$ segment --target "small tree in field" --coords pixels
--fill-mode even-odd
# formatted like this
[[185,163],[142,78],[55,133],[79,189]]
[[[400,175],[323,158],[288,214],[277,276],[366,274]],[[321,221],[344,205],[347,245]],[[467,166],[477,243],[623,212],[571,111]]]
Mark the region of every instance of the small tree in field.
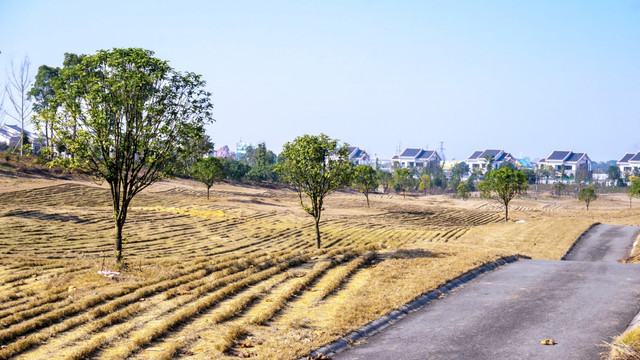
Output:
[[210,94],[204,89],[205,83],[200,76],[192,73],[180,73],[171,68],[167,62],[153,57],[153,52],[135,48],[98,51],[95,55],[83,56],[75,65],[63,68],[55,79],[53,94],[56,111],[55,119],[49,119],[55,144],[71,155],[72,159],[63,159],[67,165],[82,169],[97,179],[106,181],[110,187],[115,225],[115,245],[116,265],[121,267],[123,259],[123,230],[130,204],[134,196],[161,178],[171,176],[185,154],[190,152],[190,146],[200,143],[205,137],[204,125],[212,121]]
[[631,185],[628,190],[629,197],[630,203],[630,209],[632,205],[632,198],[634,197],[639,198],[640,196],[640,177],[634,176],[630,176]]
[[412,188],[414,184],[414,180],[413,178],[411,169],[405,168],[400,169],[396,169],[393,176],[393,181],[394,185],[397,189],[401,190],[403,194],[403,198],[406,198],[406,191]]
[[382,185],[383,189],[383,192],[387,193],[386,192],[389,188],[390,184],[392,181],[392,174],[388,172],[380,170],[377,171],[380,185]]
[[213,157],[206,157],[198,160],[193,167],[192,172],[192,176],[198,181],[203,183],[207,188],[207,200],[210,196],[210,189],[215,182],[222,181],[225,177],[224,167],[220,159]]
[[367,207],[370,207],[369,198],[369,193],[377,189],[379,185],[376,171],[372,167],[368,165],[360,165],[354,168],[352,176],[353,180],[353,184],[359,191],[365,195],[367,202]]
[[463,199],[464,200],[468,199],[470,195],[471,192],[467,184],[466,183],[462,183],[458,185],[457,189],[457,193],[458,197]]
[[[321,248],[321,238],[319,225],[325,197],[332,192],[349,184],[351,168],[351,164],[348,158],[349,151],[346,144],[338,148],[338,140],[332,140],[326,135],[322,134],[318,136],[306,135],[297,138],[292,142],[287,142],[284,146],[281,155],[284,159],[275,168],[281,179],[295,188],[299,196],[300,204],[305,211],[314,218],[316,234],[316,247]],[[304,194],[311,204],[307,205],[303,199]]]
[[528,187],[528,178],[522,171],[514,169],[510,167],[504,167],[490,171],[486,176],[486,180],[479,185],[478,187],[482,194],[483,198],[493,198],[505,206],[505,222],[508,221],[508,207],[511,200],[516,196],[525,192]]
[[427,191],[430,189],[431,185],[431,179],[429,174],[423,174],[421,177],[420,182],[418,188],[418,190],[422,192],[422,190],[425,194],[426,196]]
[[578,199],[585,202],[587,211],[588,211],[590,203],[591,202],[597,199],[597,196],[595,192],[592,188],[583,188],[579,191],[578,195]]

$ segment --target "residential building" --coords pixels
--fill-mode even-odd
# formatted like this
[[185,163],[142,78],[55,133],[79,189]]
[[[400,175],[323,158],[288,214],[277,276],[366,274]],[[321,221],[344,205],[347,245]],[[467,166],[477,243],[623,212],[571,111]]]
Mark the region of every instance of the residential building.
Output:
[[370,165],[371,161],[370,156],[362,149],[358,147],[348,147],[349,151],[349,160],[355,165]]
[[431,167],[440,163],[442,159],[438,153],[434,150],[427,150],[420,148],[406,148],[401,154],[393,156],[391,160],[393,166],[397,168]]
[[540,159],[537,164],[538,167],[545,166],[551,166],[554,170],[560,174],[563,172],[566,177],[575,177],[577,172],[581,170],[584,171],[584,175],[588,179],[590,179],[592,175],[592,162],[586,153],[579,153],[571,151],[561,151],[555,150],[546,158]]
[[[16,125],[3,124],[0,128],[0,144],[4,144],[10,146],[19,146],[20,142],[20,137],[22,132],[20,127]],[[38,150],[42,144],[41,137],[34,133],[25,130],[30,143],[34,145],[35,149]]]
[[633,174],[640,171],[640,151],[636,153],[626,153],[617,163],[620,169],[620,173],[624,175],[625,174]]
[[502,163],[507,162],[515,163],[515,158],[511,154],[501,149],[486,149],[484,150],[476,151],[468,158],[464,161],[469,165],[470,171],[474,172],[475,169],[479,169],[484,172],[485,171],[489,161],[489,159],[493,159],[492,167],[495,169],[499,167]]

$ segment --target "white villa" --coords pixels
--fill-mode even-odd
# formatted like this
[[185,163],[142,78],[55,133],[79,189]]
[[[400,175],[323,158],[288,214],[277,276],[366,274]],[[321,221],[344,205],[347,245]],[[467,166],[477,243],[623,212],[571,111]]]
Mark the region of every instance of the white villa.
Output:
[[370,157],[364,150],[358,147],[349,147],[349,160],[355,165],[370,165],[371,162]]
[[576,175],[576,171],[581,170],[585,170],[589,174],[586,176],[590,177],[592,170],[592,162],[586,153],[578,153],[571,151],[561,151],[555,150],[546,158],[540,159],[537,164],[538,167],[545,166],[551,166],[558,172],[564,171],[567,176],[571,177]]
[[402,168],[427,167],[431,167],[441,162],[441,158],[435,150],[427,150],[420,148],[406,148],[401,154],[393,156],[391,160],[392,166]]
[[[20,127],[16,125],[3,124],[0,128],[0,144],[4,144],[8,146],[19,146],[20,140],[20,135],[22,132]],[[42,136],[38,136],[37,134],[24,130],[28,138],[31,143],[37,151],[42,145]]]
[[617,163],[620,169],[620,174],[632,174],[636,171],[640,170],[640,151],[636,153],[626,153]]
[[492,157],[493,159],[493,169],[499,168],[502,163],[507,162],[515,162],[516,159],[509,153],[501,149],[484,149],[486,150],[476,151],[468,158],[464,161],[468,164],[471,172],[475,169],[485,169],[488,163],[488,159]]

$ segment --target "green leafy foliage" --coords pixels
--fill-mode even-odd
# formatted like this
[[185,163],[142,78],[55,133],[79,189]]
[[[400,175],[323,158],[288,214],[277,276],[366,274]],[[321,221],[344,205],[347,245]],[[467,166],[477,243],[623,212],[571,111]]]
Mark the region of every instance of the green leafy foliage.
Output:
[[470,196],[471,192],[467,184],[465,183],[460,183],[457,187],[457,195],[458,197],[464,199],[462,200],[467,200]]
[[631,202],[633,197],[638,198],[640,198],[640,177],[636,176],[632,176],[630,177],[631,185],[628,189],[628,193],[630,198],[630,207],[632,206]]
[[[283,159],[276,167],[276,171],[279,175],[281,180],[293,186],[297,191],[302,208],[310,215],[314,217],[316,233],[316,244],[319,249],[321,244],[319,225],[325,197],[332,192],[350,183],[350,174],[352,165],[349,161],[348,156],[349,152],[346,144],[338,148],[338,140],[332,140],[325,133],[317,136],[309,135],[298,137],[292,142],[287,142],[284,146],[281,155]],[[303,195],[307,197],[308,203],[303,199]]]
[[431,187],[431,178],[429,174],[423,174],[420,179],[419,185],[418,186],[418,190],[426,193]]
[[276,157],[274,153],[267,149],[265,143],[261,143],[255,148],[250,147],[247,152],[245,159],[250,168],[246,175],[247,180],[254,182],[275,181],[278,179],[273,169],[273,165],[275,164]]
[[56,115],[50,125],[55,143],[72,158],[63,158],[67,165],[79,168],[110,185],[116,226],[115,247],[117,265],[122,260],[122,229],[126,220],[128,207],[134,196],[157,180],[174,174],[178,163],[190,153],[190,146],[205,140],[204,126],[212,121],[210,95],[205,89],[205,83],[200,76],[193,73],[180,73],[171,68],[166,61],[155,58],[153,52],[137,48],[102,50],[93,55],[65,57],[65,66],[53,80],[52,106],[57,108]]
[[404,199],[406,197],[406,191],[412,189],[415,185],[415,179],[414,181],[412,170],[407,168],[401,168],[395,170],[392,181],[393,181],[394,188],[398,191],[402,191]]
[[451,174],[454,176],[462,177],[466,175],[470,170],[468,164],[465,162],[458,162],[451,170]]
[[607,172],[608,179],[614,182],[621,178],[621,175],[619,167],[615,165],[612,165],[608,167]]
[[359,165],[353,169],[352,177],[353,181],[353,185],[362,193],[365,195],[367,202],[367,207],[370,207],[369,198],[369,193],[376,190],[379,185],[377,174],[375,170],[371,166],[367,165]]
[[389,172],[378,170],[378,178],[380,185],[382,185],[384,193],[385,192],[389,189],[389,188],[392,182],[392,179],[393,175]]
[[238,160],[230,158],[223,158],[221,159],[224,169],[224,171],[228,179],[238,182],[244,181],[245,176],[249,171],[251,169],[250,166]]
[[212,157],[206,157],[198,160],[193,167],[192,172],[193,178],[203,183],[207,188],[207,200],[209,197],[210,189],[215,182],[221,181],[225,178],[225,174],[223,165],[219,158]]
[[598,198],[595,192],[592,188],[587,187],[581,189],[578,194],[578,199],[585,202],[587,211],[588,211],[590,203]]
[[493,170],[486,174],[486,180],[477,187],[481,191],[484,198],[491,198],[496,200],[503,204],[505,208],[505,221],[508,221],[508,209],[509,203],[514,197],[523,193],[528,189],[528,178],[522,171],[514,169],[510,167],[504,167]]

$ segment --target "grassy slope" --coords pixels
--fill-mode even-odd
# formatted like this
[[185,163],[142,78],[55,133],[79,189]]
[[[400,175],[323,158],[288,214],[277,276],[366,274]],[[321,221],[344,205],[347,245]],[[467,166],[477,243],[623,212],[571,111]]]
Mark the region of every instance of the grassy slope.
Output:
[[495,204],[479,199],[460,201],[444,197],[407,198],[374,194],[371,209],[366,209],[363,195],[340,193],[329,197],[321,227],[326,248],[319,252],[313,249],[311,219],[300,210],[295,196],[288,191],[229,185],[215,185],[212,201],[204,201],[204,189],[192,182],[176,181],[159,183],[137,198],[125,232],[130,241],[124,248],[133,267],[115,283],[96,274],[111,255],[111,227],[106,189],[90,184],[19,175],[0,177],[0,245],[9,255],[0,260],[0,329],[0,357],[35,358],[168,358],[188,355],[193,358],[236,358],[244,354],[262,358],[295,358],[362,325],[482,263],[516,253],[538,258],[558,259],[581,232],[594,221],[633,224],[639,212],[625,209],[625,198],[603,197],[587,215],[576,200],[518,200],[513,203],[512,219],[523,219],[525,223],[501,222],[502,211]]

